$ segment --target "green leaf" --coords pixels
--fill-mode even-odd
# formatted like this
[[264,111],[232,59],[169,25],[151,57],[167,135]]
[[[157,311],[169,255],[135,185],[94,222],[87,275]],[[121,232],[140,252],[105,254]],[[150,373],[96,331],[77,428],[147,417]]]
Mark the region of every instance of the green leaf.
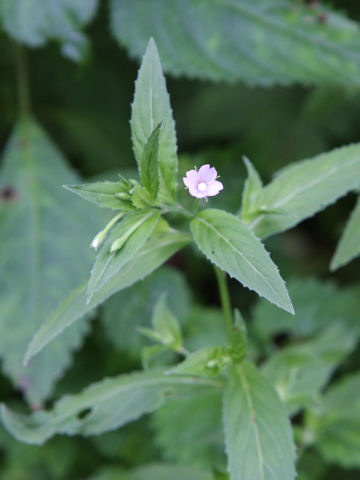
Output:
[[139,166],[140,174],[140,179],[142,184],[150,194],[153,199],[155,199],[157,195],[159,187],[159,142],[161,126],[160,122],[155,129],[154,129],[145,145]]
[[335,253],[331,261],[330,269],[333,271],[345,265],[360,255],[360,200],[359,198],[346,226]]
[[315,446],[320,452],[326,461],[338,464],[345,468],[360,468],[360,404],[359,400],[360,382],[360,374],[356,373],[343,378],[340,382],[334,385],[326,392],[323,402],[323,408],[319,415],[315,418],[315,432],[316,437]]
[[76,61],[83,59],[87,55],[88,46],[86,45],[87,39],[81,31],[93,18],[97,10],[98,4],[98,0],[79,0],[75,2],[68,0],[56,0],[52,2],[45,0],[18,0],[15,2],[11,0],[2,0],[0,4],[0,19],[5,30],[10,35],[16,40],[30,47],[38,47],[43,45],[50,40],[56,40],[60,42],[62,46],[62,53]]
[[227,344],[227,339],[222,311],[219,309],[197,306],[193,306],[191,309],[184,328],[185,344],[190,351],[198,350],[204,347],[213,346],[222,346]]
[[111,0],[111,18],[112,32],[121,45],[125,45],[133,56],[140,57],[149,38],[154,37],[158,45],[165,70],[175,75],[184,75],[206,79],[231,81],[242,80],[250,84],[271,85],[276,83],[289,84],[296,82],[344,85],[359,85],[360,63],[359,49],[360,45],[360,34],[356,23],[320,5],[312,9],[307,4],[294,4],[294,0],[284,0],[280,3],[275,0],[262,0],[255,2],[248,0],[209,0],[200,3],[196,0],[154,0],[150,2],[146,0]]
[[104,182],[96,182],[88,184],[78,185],[65,185],[65,188],[73,193],[78,195],[84,199],[99,206],[107,208],[124,210],[128,210],[132,209],[132,205],[130,201],[130,195],[128,191],[129,190],[124,182],[114,182],[106,181]]
[[148,343],[144,337],[138,333],[140,328],[149,327],[154,305],[161,295],[165,294],[168,304],[171,305],[171,310],[182,326],[188,313],[190,300],[190,294],[185,280],[179,271],[167,267],[163,267],[150,275],[144,280],[124,291],[119,292],[106,302],[104,307],[103,318],[105,328],[105,332],[109,340],[116,349],[123,351],[133,358],[138,358],[142,347]]
[[271,356],[263,367],[263,373],[277,390],[281,399],[286,403],[292,416],[301,408],[318,408],[320,404],[320,395],[321,391],[338,365],[354,348],[357,342],[356,332],[347,326],[340,323],[336,323],[329,326],[314,338],[304,343],[290,346]]
[[179,324],[176,318],[167,307],[165,300],[165,295],[163,294],[155,305],[152,317],[152,323],[153,329],[144,329],[149,337],[175,351],[181,351],[182,347],[182,336]]
[[241,365],[232,366],[229,372],[228,381],[224,394],[224,402],[223,409],[226,452],[228,456],[228,469],[232,480],[272,480],[276,479],[291,480],[295,479],[295,449],[292,436],[291,426],[284,406],[272,387],[252,364],[245,362]]
[[293,314],[293,308],[287,292],[285,284],[280,275],[277,268],[258,238],[236,217],[222,210],[207,209],[200,212],[196,218],[191,221],[191,230],[196,244],[209,260],[238,280],[246,287],[254,291],[276,305]]
[[136,373],[105,379],[88,387],[79,394],[66,396],[57,401],[51,411],[36,412],[28,416],[23,414],[13,412],[4,405],[1,406],[1,419],[6,429],[17,439],[26,443],[35,444],[42,444],[57,433],[71,435],[80,434],[85,436],[98,434],[119,428],[127,423],[137,419],[144,414],[152,412],[162,404],[166,396],[174,394],[177,389],[183,390],[194,385],[205,386],[216,386],[216,384],[207,379],[200,379],[195,377],[167,376],[158,371],[150,372]]
[[159,133],[159,148],[158,155],[160,174],[160,185],[159,198],[172,204],[176,195],[178,162],[177,158],[175,124],[172,116],[172,112],[159,57],[154,41],[150,40],[141,65],[135,87],[135,94],[132,106],[131,127],[133,146],[140,173],[142,172],[142,161],[146,144],[154,130],[161,122],[161,129]]
[[106,285],[115,275],[119,275],[124,265],[128,264],[146,242],[156,226],[160,216],[160,211],[150,210],[152,211],[136,211],[130,213],[113,227],[107,240],[101,247],[91,272],[87,290],[88,295],[90,300],[94,293]]
[[0,179],[3,194],[0,202],[1,224],[0,238],[2,271],[7,273],[0,277],[0,352],[4,371],[33,405],[38,405],[50,395],[53,385],[71,361],[71,352],[80,346],[87,329],[85,324],[76,326],[26,368],[22,364],[22,356],[35,331],[39,328],[42,322],[54,309],[60,300],[86,276],[91,264],[91,252],[88,245],[103,220],[93,208],[80,200],[73,197],[60,186],[65,182],[79,182],[79,178],[69,169],[63,156],[51,142],[42,129],[31,119],[23,119],[17,126],[6,149]]
[[227,347],[209,346],[188,355],[183,361],[167,372],[168,374],[175,375],[194,375],[204,377],[216,377],[220,375],[225,368],[230,362],[230,355]]
[[214,480],[213,474],[205,472],[197,467],[180,465],[164,464],[158,463],[160,464],[154,464],[142,466],[134,470],[129,471],[125,471],[116,467],[106,467],[100,471],[96,475],[89,478],[88,480],[170,480]]
[[247,170],[248,176],[243,188],[242,199],[241,219],[245,222],[250,221],[257,214],[252,210],[252,206],[255,202],[255,198],[259,195],[262,190],[262,181],[258,173],[250,161],[245,157],[243,157],[244,162]]
[[314,278],[294,278],[290,279],[288,284],[289,292],[293,301],[296,314],[292,316],[284,311],[280,311],[274,306],[263,300],[258,301],[253,311],[252,333],[267,349],[271,336],[283,333],[287,333],[297,338],[307,338],[320,332],[325,327],[333,323],[340,323],[350,330],[359,325],[358,314],[360,307],[360,289],[356,286],[339,289],[332,281],[321,281]]
[[153,235],[131,260],[124,264],[121,275],[112,277],[110,281],[103,286],[100,290],[96,291],[90,302],[87,304],[87,282],[85,282],[72,291],[68,297],[59,305],[53,314],[49,316],[35,335],[27,350],[24,360],[26,364],[32,357],[38,353],[52,340],[60,334],[72,324],[116,292],[132,285],[149,274],[163,263],[177,251],[189,243],[191,238],[186,234],[172,230],[169,232],[162,232]]
[[151,423],[155,430],[155,442],[164,452],[165,458],[185,464],[194,463],[204,466],[211,467],[215,465],[215,460],[221,461],[223,456],[223,436],[221,426],[221,394],[213,389],[203,390],[194,389],[186,394],[170,397],[161,408],[154,413]]
[[249,227],[253,230],[256,235],[262,238],[288,229],[296,225],[305,219],[313,215],[360,185],[360,144],[354,144],[325,153],[308,160],[298,162],[284,169],[269,185],[265,186],[261,194],[257,198],[254,209],[264,210],[275,213],[262,213],[249,223]]

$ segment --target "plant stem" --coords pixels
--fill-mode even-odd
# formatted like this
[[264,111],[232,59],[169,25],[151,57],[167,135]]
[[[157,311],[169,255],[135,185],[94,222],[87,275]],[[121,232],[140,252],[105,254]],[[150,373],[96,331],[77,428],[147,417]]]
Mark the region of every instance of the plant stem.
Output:
[[219,291],[222,307],[225,323],[227,337],[230,342],[233,332],[233,318],[230,299],[226,278],[226,274],[214,264],[214,268],[217,280]]
[[18,93],[19,111],[22,116],[27,116],[30,111],[30,106],[29,83],[28,72],[26,60],[25,50],[23,46],[16,44],[15,47],[16,65],[17,75]]

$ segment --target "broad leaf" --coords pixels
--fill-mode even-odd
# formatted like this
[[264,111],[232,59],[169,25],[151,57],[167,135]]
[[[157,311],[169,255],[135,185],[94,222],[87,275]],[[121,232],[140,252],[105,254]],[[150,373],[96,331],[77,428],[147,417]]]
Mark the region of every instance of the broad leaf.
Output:
[[293,480],[295,476],[295,449],[292,436],[291,426],[284,406],[275,391],[258,370],[251,363],[245,362],[243,364],[234,366],[229,370],[228,383],[225,389],[223,410],[226,451],[228,456],[228,469],[232,480]]
[[235,278],[245,286],[254,291],[276,305],[293,314],[293,308],[287,292],[285,284],[281,277],[277,268],[258,238],[236,217],[221,210],[207,209],[200,212],[196,218],[191,221],[191,229],[196,244],[208,259]]
[[[360,468],[360,404],[359,400],[360,382],[360,375],[357,373],[348,376],[330,388],[324,396],[323,407],[315,422],[316,447],[321,453],[327,461],[338,464],[346,468]],[[312,427],[314,423],[312,419]]]
[[123,267],[136,255],[138,251],[146,242],[156,226],[160,216],[160,211],[150,210],[152,211],[137,211],[129,213],[113,227],[107,240],[101,247],[92,270],[87,290],[90,300],[96,291],[100,289],[116,275],[120,275]]
[[115,348],[124,351],[131,357],[139,357],[141,347],[149,344],[143,335],[139,334],[139,328],[150,327],[150,321],[155,303],[162,294],[166,294],[167,303],[171,306],[171,310],[182,325],[188,313],[190,299],[190,295],[184,278],[177,270],[167,267],[163,267],[147,277],[146,279],[127,289],[118,293],[108,300],[104,306],[103,317],[106,335]]
[[184,463],[195,463],[210,467],[216,465],[215,460],[222,460],[223,452],[223,438],[221,420],[221,397],[220,392],[213,390],[200,390],[195,388],[187,394],[170,398],[152,417],[152,424],[155,429],[155,440],[164,453],[166,458]]
[[29,118],[19,123],[7,147],[1,174],[1,228],[0,232],[1,264],[3,274],[0,281],[0,354],[2,358],[4,371],[10,376],[14,384],[23,391],[32,404],[39,404],[48,396],[54,383],[71,361],[71,351],[79,346],[87,328],[85,324],[77,326],[60,339],[46,352],[35,360],[25,369],[22,364],[22,357],[27,345],[43,320],[51,313],[61,299],[65,296],[86,276],[91,264],[91,252],[88,245],[103,220],[93,208],[64,190],[61,184],[79,182],[79,178],[68,168],[65,160],[40,127]]
[[338,245],[330,266],[331,270],[335,270],[342,266],[344,266],[352,260],[360,255],[360,200],[359,198],[346,226],[342,237]]
[[339,198],[360,185],[360,145],[356,144],[337,149],[320,155],[311,159],[296,163],[286,168],[268,185],[264,188],[261,195],[257,196],[252,209],[266,210],[270,213],[262,213],[249,223],[249,227],[261,238],[286,230],[296,225],[306,218],[310,217]]
[[159,187],[159,143],[161,124],[159,124],[154,130],[151,134],[144,148],[142,156],[140,162],[139,166],[140,172],[140,179],[142,184],[150,194],[153,199],[155,199],[157,195]]
[[300,2],[295,4],[293,0],[284,0],[280,3],[275,0],[208,0],[204,3],[197,0],[131,0],[111,0],[111,21],[113,33],[120,43],[128,48],[131,55],[140,57],[149,38],[154,37],[158,45],[165,70],[175,74],[208,79],[233,81],[241,79],[251,84],[271,85],[275,83],[288,84],[295,82],[328,84],[359,85],[360,65],[360,34],[356,23],[318,4],[313,8]]
[[27,362],[50,342],[72,324],[116,292],[130,286],[136,282],[142,279],[156,269],[177,251],[189,243],[190,240],[189,235],[176,231],[158,233],[151,238],[143,248],[139,250],[136,256],[123,266],[121,275],[115,276],[99,290],[96,292],[89,303],[87,303],[87,282],[85,282],[75,289],[57,308],[53,314],[48,318],[37,332],[28,348],[24,361]]
[[127,210],[131,209],[132,205],[130,202],[130,196],[124,182],[115,182],[106,181],[102,182],[96,182],[88,184],[78,185],[67,185],[64,187],[86,200],[102,207],[114,209]]
[[125,424],[157,409],[164,401],[165,397],[194,384],[201,386],[218,386],[212,381],[193,377],[167,376],[160,372],[140,372],[106,379],[91,385],[79,394],[66,396],[56,402],[52,410],[36,412],[28,416],[13,412],[3,404],[1,408],[1,419],[6,429],[17,439],[30,444],[42,444],[57,433],[71,435],[80,434],[85,436],[98,434],[119,428]]
[[320,403],[320,394],[333,372],[344,358],[353,350],[357,342],[356,331],[340,323],[335,323],[328,327],[314,338],[304,343],[290,346],[271,356],[263,368],[263,373],[277,390],[281,399],[286,403],[291,414],[297,413],[300,408],[318,407]]
[[141,65],[135,87],[135,94],[132,106],[131,127],[133,147],[141,175],[142,169],[142,161],[144,150],[150,136],[156,127],[161,123],[158,157],[161,178],[159,195],[162,199],[171,203],[176,196],[177,178],[177,171],[178,167],[175,126],[169,99],[158,53],[154,41],[150,40]]
[[49,40],[58,40],[62,45],[62,53],[76,61],[83,59],[86,55],[88,50],[87,39],[80,30],[91,21],[96,12],[98,4],[98,0],[78,0],[75,2],[71,0],[57,0],[50,2],[46,0],[2,0],[0,3],[0,19],[5,30],[14,38],[18,41],[32,47],[42,46]]

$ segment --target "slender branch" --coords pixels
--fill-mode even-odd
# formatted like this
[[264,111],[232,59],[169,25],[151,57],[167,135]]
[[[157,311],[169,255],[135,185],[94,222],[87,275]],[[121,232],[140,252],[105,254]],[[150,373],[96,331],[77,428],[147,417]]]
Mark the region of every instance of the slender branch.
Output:
[[18,94],[19,110],[21,115],[24,116],[28,115],[30,111],[30,105],[29,82],[28,71],[27,66],[25,48],[18,44],[15,45],[16,67],[17,74]]
[[214,265],[214,268],[218,284],[219,291],[222,307],[225,322],[226,332],[229,341],[231,340],[233,332],[233,318],[230,299],[227,283],[225,275],[227,274],[220,269]]

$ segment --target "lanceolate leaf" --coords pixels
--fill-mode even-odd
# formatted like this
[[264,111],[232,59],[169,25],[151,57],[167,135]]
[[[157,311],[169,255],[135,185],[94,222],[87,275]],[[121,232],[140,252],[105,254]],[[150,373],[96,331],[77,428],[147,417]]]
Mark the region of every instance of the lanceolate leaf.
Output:
[[[132,212],[114,226],[107,240],[102,246],[97,256],[93,269],[92,269],[87,291],[90,299],[93,294],[107,283],[115,275],[119,275],[124,265],[128,263],[145,243],[154,229],[159,219],[160,215],[159,211],[152,210],[150,211],[138,211]],[[117,248],[113,250],[114,243]]]
[[135,92],[134,101],[132,105],[131,128],[133,145],[135,156],[140,167],[144,150],[150,136],[156,127],[161,123],[158,158],[161,177],[160,180],[160,197],[164,200],[172,202],[176,195],[178,161],[177,156],[175,125],[172,115],[169,97],[166,87],[165,79],[163,75],[159,56],[154,41],[150,40],[141,65],[135,87]]
[[232,480],[293,480],[295,476],[295,449],[292,436],[291,426],[284,406],[272,387],[252,364],[245,362],[240,365],[232,366],[229,371],[228,381],[224,394],[223,408],[226,452],[228,456],[228,469]]
[[154,37],[157,43],[165,70],[175,74],[208,79],[233,81],[241,79],[251,84],[270,85],[276,83],[289,84],[294,82],[356,85],[360,85],[360,33],[356,23],[334,13],[318,4],[313,8],[301,2],[269,0],[209,0],[203,3],[198,0],[131,0],[111,0],[111,21],[113,33],[120,43],[126,45],[131,54],[140,57],[149,38]]
[[293,308],[284,283],[275,265],[259,240],[238,218],[221,210],[213,209],[207,209],[200,212],[196,218],[191,221],[191,228],[194,239],[198,247],[212,262],[235,278],[245,286],[255,291],[266,299],[287,311],[293,313]]
[[104,182],[96,182],[88,184],[78,185],[67,185],[64,187],[86,200],[102,207],[114,209],[129,210],[133,207],[130,201],[130,195],[127,193],[126,188],[123,182],[114,182],[106,181]]
[[86,49],[86,37],[81,33],[80,29],[90,22],[97,10],[98,0],[78,0],[75,2],[71,0],[57,0],[50,2],[46,0],[2,0],[0,3],[0,19],[5,30],[15,39],[31,47],[35,47],[43,45],[49,40],[55,39],[61,42],[63,46],[62,50],[65,55],[77,60],[81,59],[84,48]]
[[248,224],[258,237],[265,237],[288,229],[296,225],[306,218],[310,217],[326,206],[334,202],[339,198],[360,185],[360,145],[356,144],[337,149],[310,159],[297,163],[285,169],[268,185],[264,188],[262,194],[257,199],[257,207],[270,212],[261,214]]
[[55,311],[44,323],[35,335],[26,353],[25,361],[27,362],[35,355],[39,352],[53,339],[76,321],[116,292],[130,286],[136,282],[142,279],[156,269],[177,251],[189,243],[190,239],[187,234],[174,231],[164,232],[154,235],[137,253],[130,261],[124,264],[121,275],[116,275],[100,289],[94,294],[89,303],[87,303],[87,282],[85,282],[75,289],[58,307]]
[[218,386],[214,381],[193,377],[173,377],[167,376],[161,372],[142,372],[106,379],[89,386],[81,394],[65,396],[56,403],[52,411],[40,412],[27,416],[13,412],[2,404],[1,411],[1,418],[5,427],[17,439],[30,444],[42,444],[54,435],[58,433],[70,435],[80,434],[85,436],[98,434],[116,429],[127,423],[137,419],[144,414],[149,413],[158,408],[167,396],[194,384],[201,386]]
[[357,203],[354,209],[346,226],[342,237],[338,245],[335,253],[333,258],[331,262],[331,270],[335,270],[340,267],[345,265],[355,258],[360,255],[360,199],[358,199]]
[[61,300],[86,276],[91,264],[91,253],[88,245],[103,221],[93,207],[71,195],[62,188],[62,183],[76,183],[80,180],[67,166],[64,158],[36,123],[27,118],[19,123],[7,147],[0,179],[1,191],[1,221],[0,237],[1,255],[0,306],[0,352],[4,370],[32,403],[37,404],[48,396],[54,382],[70,362],[70,351],[79,346],[86,331],[85,324],[77,326],[60,339],[26,368],[22,366],[23,353],[33,334]]
[[157,195],[159,187],[159,140],[161,124],[159,124],[154,130],[151,134],[144,148],[139,167],[140,167],[140,178],[141,182],[146,189],[150,194],[153,199],[155,199]]

